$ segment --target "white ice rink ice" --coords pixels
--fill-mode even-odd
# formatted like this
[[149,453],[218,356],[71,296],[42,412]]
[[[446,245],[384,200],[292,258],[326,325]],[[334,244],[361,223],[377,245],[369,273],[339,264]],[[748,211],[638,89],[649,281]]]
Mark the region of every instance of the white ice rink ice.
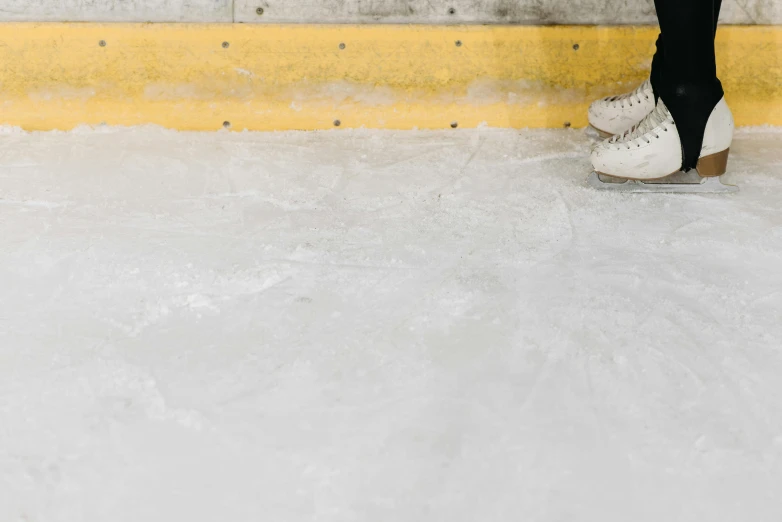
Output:
[[724,195],[615,194],[587,187],[589,140],[583,131],[458,130],[445,132],[185,133],[141,128],[29,134],[6,128],[0,135],[0,522],[240,522],[741,521],[782,521],[782,130],[740,130],[734,140],[726,182],[740,185],[741,193]]

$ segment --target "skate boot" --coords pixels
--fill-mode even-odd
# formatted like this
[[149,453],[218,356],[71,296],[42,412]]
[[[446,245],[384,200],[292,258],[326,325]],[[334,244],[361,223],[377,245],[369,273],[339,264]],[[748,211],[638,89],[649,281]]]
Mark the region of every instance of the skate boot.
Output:
[[646,80],[633,91],[621,95],[604,98],[592,103],[588,111],[589,124],[604,138],[608,138],[614,135],[623,133],[638,123],[655,108],[655,98],[650,79]]
[[738,187],[721,184],[720,178],[726,171],[727,161],[732,140],[734,124],[732,114],[723,97],[710,114],[706,126],[699,158],[695,168],[682,172],[682,166],[684,161],[679,132],[671,114],[661,98],[654,110],[635,127],[621,135],[617,135],[597,145],[593,150],[591,158],[595,170],[589,178],[589,184],[596,188],[621,191],[644,192],[735,192]]

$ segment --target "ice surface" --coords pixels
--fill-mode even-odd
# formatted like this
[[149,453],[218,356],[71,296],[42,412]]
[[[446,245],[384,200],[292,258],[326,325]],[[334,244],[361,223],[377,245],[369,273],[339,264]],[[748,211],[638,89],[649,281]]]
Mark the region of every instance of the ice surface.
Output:
[[782,509],[782,132],[766,129],[738,132],[726,181],[742,186],[736,195],[634,195],[596,192],[586,186],[589,140],[583,131],[460,130],[444,132],[184,133],[140,128],[29,134],[5,128],[0,140],[0,521],[200,522],[277,521],[391,522],[586,521],[779,521]]

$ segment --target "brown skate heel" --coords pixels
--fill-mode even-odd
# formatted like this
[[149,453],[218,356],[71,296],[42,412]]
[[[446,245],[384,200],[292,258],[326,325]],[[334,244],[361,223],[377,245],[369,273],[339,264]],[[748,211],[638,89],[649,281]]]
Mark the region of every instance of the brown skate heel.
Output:
[[728,159],[730,148],[726,149],[726,150],[700,158],[697,164],[696,169],[698,173],[701,177],[718,177],[726,173]]

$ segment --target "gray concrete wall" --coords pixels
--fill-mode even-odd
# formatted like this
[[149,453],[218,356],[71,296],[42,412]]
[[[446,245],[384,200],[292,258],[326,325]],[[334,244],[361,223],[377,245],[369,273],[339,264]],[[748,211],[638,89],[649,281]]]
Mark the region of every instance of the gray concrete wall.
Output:
[[90,21],[119,22],[231,22],[233,18],[233,0],[0,0],[0,21]]
[[[656,22],[652,0],[0,0],[0,21],[131,21],[285,23],[431,23],[435,24],[456,23],[591,24],[643,24]],[[724,23],[743,24],[782,24],[782,0],[724,0],[722,19]]]
[[[316,21],[342,23],[346,22],[433,23],[437,24],[452,23],[593,24],[645,24],[657,22],[653,0],[235,0],[235,17],[238,22],[285,22]],[[782,0],[724,0],[722,19],[725,23],[744,24],[782,24]],[[260,6],[265,10],[260,17],[255,11]]]

